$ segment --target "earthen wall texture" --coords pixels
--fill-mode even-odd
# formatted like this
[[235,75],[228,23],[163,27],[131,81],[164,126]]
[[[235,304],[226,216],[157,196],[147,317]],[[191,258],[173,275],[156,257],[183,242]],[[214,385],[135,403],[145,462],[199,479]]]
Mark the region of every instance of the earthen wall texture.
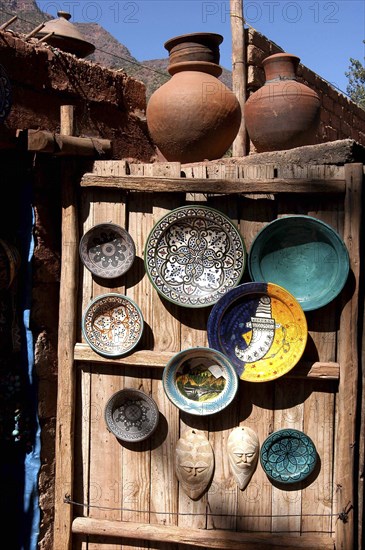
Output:
[[[298,70],[298,80],[316,91],[321,101],[320,122],[315,140],[316,144],[350,138],[365,146],[365,110],[359,107],[345,95],[304,65],[300,64]],[[284,51],[282,48],[252,28],[248,28],[246,32],[247,56],[247,87],[249,95],[265,84],[265,75],[261,63],[267,56]],[[250,144],[250,152],[254,152],[253,144]],[[288,53],[296,54],[295,50]]]
[[[113,148],[109,158],[130,158],[136,161],[149,162],[156,152],[149,137],[144,115],[146,104],[145,87],[143,83],[131,78],[123,71],[113,71],[44,45],[36,45],[34,40],[26,41],[21,37],[8,32],[0,32],[0,62],[10,79],[12,103],[9,114],[2,125],[4,130],[15,136],[17,130],[37,129],[60,133],[60,105],[75,105],[75,135],[80,137],[99,138],[111,140]],[[16,189],[19,194],[23,193],[23,186],[26,181],[32,186],[32,206],[34,214],[34,251],[32,259],[31,325],[34,347],[34,367],[38,388],[38,416],[41,429],[41,466],[39,474],[39,503],[41,514],[39,541],[39,550],[50,550],[53,546],[53,522],[55,489],[54,485],[55,467],[55,438],[58,366],[57,362],[59,294],[61,263],[61,182],[60,177],[62,160],[45,153],[29,153],[20,146],[20,150],[0,151],[2,160],[2,182],[6,188]],[[14,244],[20,245],[14,214],[17,210],[8,194],[8,207],[3,200],[0,238],[10,231]],[[91,171],[92,161],[85,158],[78,161],[80,171]]]
[[110,70],[90,61],[78,59],[73,55],[45,45],[28,42],[8,32],[0,32],[0,62],[6,71],[12,86],[12,108],[5,122],[7,127],[13,129],[39,129],[59,133],[60,129],[60,105],[75,105],[75,135],[80,137],[99,138],[112,140],[113,149],[111,157],[116,158],[125,158],[129,157],[148,162],[155,153],[154,147],[149,137],[144,114],[146,106],[145,84],[130,77],[122,70]]

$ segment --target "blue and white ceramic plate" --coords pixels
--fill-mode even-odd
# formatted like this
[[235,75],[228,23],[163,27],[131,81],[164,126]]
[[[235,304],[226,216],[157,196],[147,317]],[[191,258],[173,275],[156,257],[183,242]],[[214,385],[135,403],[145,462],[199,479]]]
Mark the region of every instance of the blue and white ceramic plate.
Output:
[[262,467],[269,478],[280,483],[294,483],[302,481],[312,473],[315,467],[317,460],[317,452],[313,442],[304,432],[293,429],[284,429],[271,433],[263,443],[260,452],[260,459]]
[[151,436],[157,427],[159,419],[159,410],[154,400],[149,396],[140,390],[134,389],[126,388],[115,393],[108,401],[105,408],[104,415],[107,427],[119,440],[127,442],[139,442],[144,440]]
[[181,351],[174,356],[166,366],[163,372],[162,380],[165,393],[172,403],[181,410],[190,414],[203,416],[216,413],[227,407],[232,401],[237,393],[239,381],[234,367],[224,355],[212,349],[203,347],[197,347]]
[[241,235],[230,219],[218,210],[198,205],[192,205],[178,208],[165,215],[153,228],[148,237],[145,249],[145,265],[146,271],[155,289],[164,297],[177,305],[194,308],[210,306],[229,290],[239,283],[246,265],[246,249]]
[[339,294],[346,282],[349,272],[349,256],[346,246],[334,229],[327,224],[313,217],[302,215],[294,215],[277,219],[267,225],[258,233],[253,242],[249,253],[248,264],[251,280],[258,282],[271,282],[286,288],[297,300],[304,311],[315,310],[328,304]]
[[81,260],[87,269],[95,275],[107,279],[116,278],[124,274],[132,265],[136,256],[135,244],[132,238],[126,230],[117,224],[109,223],[102,223],[94,226],[82,236],[79,246],[79,252]]
[[123,295],[116,293],[110,293],[96,297],[88,306],[83,316],[82,323],[82,329],[85,340],[93,350],[101,355],[109,357],[118,357],[129,353],[138,343],[143,333],[144,323],[142,314],[138,306],[129,298]]

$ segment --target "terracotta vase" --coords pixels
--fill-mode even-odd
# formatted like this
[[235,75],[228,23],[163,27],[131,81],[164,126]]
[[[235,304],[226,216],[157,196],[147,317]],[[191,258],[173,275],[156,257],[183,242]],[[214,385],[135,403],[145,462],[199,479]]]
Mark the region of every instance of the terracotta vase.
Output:
[[244,112],[246,128],[250,138],[257,152],[284,150],[315,143],[316,130],[319,124],[320,104],[320,98],[311,88],[297,81],[296,76],[297,68],[300,60],[297,56],[287,53],[279,53],[267,57],[263,62],[266,79],[265,85],[251,95],[245,104]]
[[153,93],[148,103],[146,114],[148,128],[153,141],[167,161],[176,161],[184,163],[221,158],[229,148],[236,136],[241,122],[241,109],[235,94],[217,78],[223,72],[219,64],[219,44],[223,41],[223,36],[212,33],[194,33],[174,38],[166,42],[164,46],[169,52],[169,63],[168,70],[172,78]]

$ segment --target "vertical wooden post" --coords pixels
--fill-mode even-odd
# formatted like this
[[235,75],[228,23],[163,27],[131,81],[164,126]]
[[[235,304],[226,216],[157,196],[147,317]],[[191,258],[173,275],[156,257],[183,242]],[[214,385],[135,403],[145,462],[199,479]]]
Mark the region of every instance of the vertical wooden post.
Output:
[[62,105],[60,109],[60,134],[63,135],[72,136],[74,133],[74,106],[70,105]]
[[[62,160],[61,171],[62,199],[62,223],[61,268],[58,341],[58,378],[57,411],[55,447],[56,460],[54,538],[53,545],[55,550],[72,550],[72,523],[73,515],[72,506],[64,502],[66,494],[72,497],[73,483],[73,450],[75,389],[74,348],[76,341],[76,315],[78,272],[78,240],[77,196],[75,186],[75,177],[72,160]],[[73,106],[61,106],[61,133],[71,135],[73,131]]]
[[246,49],[243,10],[243,0],[230,0],[230,16],[232,39],[232,89],[236,96],[239,102],[242,114],[240,128],[232,146],[232,153],[233,157],[241,157],[247,155],[247,137],[244,113],[244,106],[246,99]]
[[334,506],[337,512],[347,512],[347,517],[336,519],[336,533],[335,537],[336,549],[346,550],[357,547],[355,543],[354,521],[357,505],[357,487],[355,492],[355,483],[356,475],[354,470],[355,454],[358,450],[356,423],[359,359],[358,355],[359,333],[358,326],[360,258],[360,232],[361,228],[363,164],[345,164],[346,192],[344,207],[345,216],[344,229],[344,241],[348,249],[351,262],[350,282],[354,285],[353,289],[349,284],[345,287],[343,295],[344,301],[340,322],[341,330],[338,353],[340,368],[340,378],[337,407],[338,411],[338,425],[336,437],[336,447],[334,489]]

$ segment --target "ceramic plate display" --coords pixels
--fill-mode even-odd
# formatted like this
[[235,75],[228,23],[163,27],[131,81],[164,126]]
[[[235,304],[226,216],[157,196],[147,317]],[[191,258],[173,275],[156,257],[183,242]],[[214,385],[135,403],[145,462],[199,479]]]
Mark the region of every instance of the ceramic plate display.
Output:
[[244,283],[231,290],[216,303],[209,316],[207,326],[209,346],[225,354],[235,367],[240,378],[247,381],[256,382],[263,382],[275,379],[285,374],[293,368],[300,359],[306,346],[307,336],[307,324],[304,312],[299,304],[287,290],[277,285],[269,283]]
[[156,404],[154,400],[143,392],[139,390],[126,388],[115,393],[108,401],[105,408],[105,420],[108,428],[119,440],[127,442],[138,442],[147,439],[155,430],[158,424],[159,416],[159,412]]
[[317,453],[313,441],[305,434],[299,430],[291,429],[282,429],[271,434],[264,442],[261,448],[260,455],[260,459],[262,467],[270,479],[282,483],[293,483],[302,481],[310,475],[315,467],[317,459]]
[[97,297],[89,304],[83,316],[82,323],[82,329],[85,339],[93,350],[102,355],[110,357],[117,357],[128,353],[136,346],[142,335],[144,323],[141,311],[137,305],[130,299],[123,295],[115,293],[109,293]]
[[229,218],[217,210],[203,206],[194,205],[177,208],[166,215],[154,226],[148,237],[145,250],[145,266],[149,277],[156,290],[168,300],[179,305],[189,307],[204,307],[215,303],[224,294],[239,283],[245,267],[246,255],[244,243],[240,234]]
[[87,269],[95,275],[104,278],[115,278],[124,274],[132,265],[136,254],[134,241],[127,231],[118,225],[110,223],[103,223],[94,226],[84,234],[80,241],[79,250],[81,260]]
[[172,358],[164,369],[162,379],[165,392],[172,403],[181,410],[194,415],[207,415],[219,412],[230,404],[235,396],[238,389],[238,377],[232,364],[224,355],[211,348],[197,347],[181,351]]
[[294,215],[274,220],[258,233],[250,249],[248,265],[251,278],[255,281],[271,282],[282,286],[292,293],[305,311],[317,309],[327,304],[337,296],[345,285],[349,271],[349,257],[347,249],[339,235],[327,224],[317,219],[307,216]]
[[11,86],[9,78],[3,66],[0,63],[0,123],[4,122],[8,115],[11,109]]

